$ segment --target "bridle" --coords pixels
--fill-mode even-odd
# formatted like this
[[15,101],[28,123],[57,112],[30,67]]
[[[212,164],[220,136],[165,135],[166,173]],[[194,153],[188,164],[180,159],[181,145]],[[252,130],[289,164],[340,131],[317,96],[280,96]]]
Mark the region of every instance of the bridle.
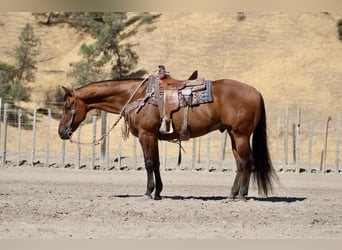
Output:
[[[74,119],[76,112],[76,105],[77,97],[76,92],[77,91],[73,90],[74,98],[73,104],[70,110],[67,111],[68,114],[71,114],[71,118],[69,120],[66,124],[66,127],[70,130],[71,130],[71,125],[74,120]],[[72,134],[72,131],[71,131],[68,132]],[[70,137],[71,139],[71,134]]]
[[[75,143],[83,145],[95,145],[102,144],[106,138],[114,128],[119,122],[123,116],[127,113],[127,108],[130,103],[135,95],[148,78],[152,73],[153,72],[159,71],[159,69],[157,70],[153,70],[143,79],[127,101],[126,102],[119,114],[119,116],[115,122],[113,124],[109,130],[105,133],[98,139],[96,139],[91,143],[85,143],[77,141],[72,140],[72,131],[69,131],[70,135],[68,140],[72,143]],[[77,110],[76,107],[76,103],[77,99],[76,90],[73,90],[74,98],[74,103],[70,111],[67,112],[71,114],[71,118],[67,124],[67,128],[71,129],[71,125],[74,119]]]

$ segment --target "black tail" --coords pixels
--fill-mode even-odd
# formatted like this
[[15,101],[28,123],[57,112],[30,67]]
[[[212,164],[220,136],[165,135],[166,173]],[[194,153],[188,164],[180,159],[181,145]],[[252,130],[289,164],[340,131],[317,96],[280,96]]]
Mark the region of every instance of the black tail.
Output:
[[278,179],[273,167],[271,161],[267,144],[267,136],[266,115],[264,101],[262,96],[260,94],[261,102],[261,116],[258,124],[254,131],[253,135],[252,146],[252,151],[254,162],[254,168],[253,175],[254,179],[257,183],[259,194],[264,194],[266,197],[273,189],[273,181]]

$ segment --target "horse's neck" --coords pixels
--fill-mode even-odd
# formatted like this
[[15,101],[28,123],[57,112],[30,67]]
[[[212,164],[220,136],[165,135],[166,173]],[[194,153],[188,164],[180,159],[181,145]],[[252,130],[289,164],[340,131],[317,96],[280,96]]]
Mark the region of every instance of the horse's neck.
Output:
[[79,89],[80,98],[87,104],[88,111],[93,109],[97,109],[105,111],[116,114],[119,114],[122,110],[127,101],[134,90],[135,86],[137,85],[135,81],[109,81],[111,82],[106,82],[90,85],[83,88]]

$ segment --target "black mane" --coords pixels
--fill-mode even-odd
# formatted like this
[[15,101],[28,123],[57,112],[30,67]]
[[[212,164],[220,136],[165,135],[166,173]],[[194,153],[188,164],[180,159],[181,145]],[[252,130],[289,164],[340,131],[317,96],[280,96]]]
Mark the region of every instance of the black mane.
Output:
[[126,77],[122,78],[110,79],[98,81],[88,83],[77,88],[76,90],[85,87],[93,85],[107,82],[116,81],[122,81],[135,80],[139,80],[141,81],[145,78],[133,78]]

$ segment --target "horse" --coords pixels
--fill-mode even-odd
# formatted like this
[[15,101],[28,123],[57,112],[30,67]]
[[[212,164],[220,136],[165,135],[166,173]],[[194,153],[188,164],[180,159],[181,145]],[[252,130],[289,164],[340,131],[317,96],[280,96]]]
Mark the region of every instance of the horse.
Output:
[[[189,134],[190,138],[200,137],[214,130],[227,131],[230,137],[232,150],[237,165],[235,177],[228,199],[246,200],[248,193],[251,176],[257,185],[259,195],[268,196],[273,189],[273,184],[277,177],[271,161],[267,143],[266,111],[263,97],[260,92],[250,85],[236,80],[228,79],[212,80],[212,89],[213,101],[191,107],[188,111],[189,125]],[[65,93],[62,114],[59,124],[58,131],[60,138],[64,140],[71,139],[73,133],[84,119],[90,110],[97,109],[120,115],[124,113],[129,132],[137,138],[142,148],[147,176],[147,187],[145,195],[152,199],[153,191],[155,200],[160,200],[163,187],[160,171],[160,165],[158,143],[160,139],[179,140],[185,110],[183,106],[173,113],[173,133],[165,135],[159,131],[161,117],[158,107],[145,101],[136,111],[123,112],[126,106],[137,101],[151,98],[146,93],[146,84],[147,78],[135,78],[133,79],[121,79],[93,82],[75,89],[63,87]],[[252,139],[250,144],[251,135]]]

